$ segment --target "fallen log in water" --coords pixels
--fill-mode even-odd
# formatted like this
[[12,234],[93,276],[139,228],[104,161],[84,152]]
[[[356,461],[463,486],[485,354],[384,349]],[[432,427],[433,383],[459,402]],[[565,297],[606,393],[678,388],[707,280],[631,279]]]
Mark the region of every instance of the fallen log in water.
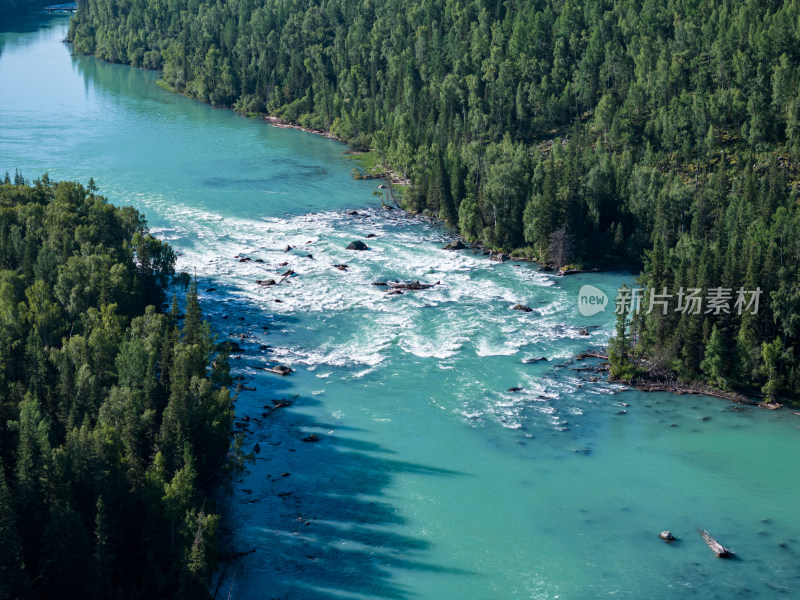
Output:
[[417,291],[418,290],[422,290],[429,289],[437,285],[441,284],[440,280],[432,284],[424,284],[417,280],[410,283],[390,282],[388,284],[389,287],[395,289],[404,289]]
[[278,365],[271,367],[263,367],[267,372],[271,372],[280,375],[284,376],[288,375],[292,372],[291,368],[284,365]]
[[267,417],[276,410],[280,408],[289,406],[292,404],[288,401],[284,400],[285,401],[281,401],[261,414],[263,418]]
[[584,352],[576,355],[576,360],[580,361],[588,358],[592,358],[604,360],[608,360],[608,356],[600,353],[590,352]]
[[730,549],[725,547],[720,543],[706,530],[700,528],[699,532],[705,542],[718,558],[728,558],[732,557],[733,553]]

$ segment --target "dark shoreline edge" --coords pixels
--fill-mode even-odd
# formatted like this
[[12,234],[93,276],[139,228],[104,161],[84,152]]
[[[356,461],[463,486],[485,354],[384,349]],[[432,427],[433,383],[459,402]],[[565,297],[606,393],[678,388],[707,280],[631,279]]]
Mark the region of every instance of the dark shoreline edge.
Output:
[[607,372],[606,380],[610,383],[615,383],[624,385],[642,392],[666,392],[681,395],[695,395],[711,397],[730,401],[740,405],[748,405],[770,410],[777,410],[785,406],[778,402],[766,402],[758,400],[753,396],[734,391],[722,390],[697,381],[691,382],[682,382],[674,374],[662,372],[648,377],[635,377],[629,380],[612,377],[608,368],[608,355],[604,353],[595,351],[586,351],[575,356],[575,360],[580,361],[590,358],[598,359],[602,361],[598,370]]

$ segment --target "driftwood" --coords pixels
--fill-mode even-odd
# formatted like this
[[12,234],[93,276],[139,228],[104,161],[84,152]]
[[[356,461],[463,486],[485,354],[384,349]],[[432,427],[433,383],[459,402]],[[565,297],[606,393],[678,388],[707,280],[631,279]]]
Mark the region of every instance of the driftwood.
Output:
[[287,407],[291,405],[291,402],[287,400],[284,400],[279,402],[269,409],[262,413],[262,417],[266,417],[268,416],[278,409],[283,407]]
[[585,352],[577,355],[576,360],[580,361],[588,358],[592,358],[604,360],[608,360],[608,356],[599,353]]
[[705,542],[718,558],[730,558],[734,555],[730,549],[725,547],[720,543],[706,530],[700,528],[699,532]]
[[441,284],[440,280],[432,284],[424,284],[419,282],[421,281],[417,280],[410,283],[391,282],[387,284],[390,288],[397,289],[404,289],[416,291],[421,290],[429,289],[437,285]]
[[284,376],[289,374],[293,371],[291,368],[284,365],[277,365],[273,367],[264,367],[265,370],[276,374]]

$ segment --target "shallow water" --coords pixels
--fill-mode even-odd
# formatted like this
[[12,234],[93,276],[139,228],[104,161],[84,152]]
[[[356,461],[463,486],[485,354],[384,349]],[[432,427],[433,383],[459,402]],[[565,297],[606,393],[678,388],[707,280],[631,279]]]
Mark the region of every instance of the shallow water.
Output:
[[[238,416],[248,415],[247,448],[259,442],[262,452],[224,504],[233,552],[249,552],[218,576],[219,598],[530,598],[749,598],[794,597],[800,585],[796,564],[800,556],[798,418],[792,411],[763,411],[705,398],[624,391],[592,378],[594,361],[572,362],[576,353],[607,343],[614,315],[580,316],[576,290],[588,282],[611,294],[629,273],[587,274],[558,279],[528,264],[494,263],[469,251],[445,252],[446,232],[430,221],[379,208],[375,182],[352,181],[344,146],[319,136],[274,128],[170,94],[157,86],[152,73],[70,56],[64,37],[65,17],[25,20],[0,35],[0,172],[19,168],[25,176],[94,180],[112,201],[144,210],[154,231],[180,251],[180,268],[197,272],[206,312],[222,339],[237,339],[246,350],[232,365],[256,391],[240,393]],[[389,297],[373,280],[415,279],[442,284],[425,291]],[[696,533],[696,527],[708,528],[738,553],[736,561],[717,560]],[[275,278],[290,267],[298,274],[272,289],[259,287],[254,280]],[[278,361],[297,370],[285,379],[259,370]],[[289,397],[294,404],[261,418],[272,399]],[[680,540],[670,546],[656,538],[662,529],[671,529]],[[353,238],[369,242],[369,252],[344,250]],[[530,314],[510,310],[517,301],[532,306]],[[322,441],[302,443],[313,431]],[[347,272],[332,267],[347,262]]]

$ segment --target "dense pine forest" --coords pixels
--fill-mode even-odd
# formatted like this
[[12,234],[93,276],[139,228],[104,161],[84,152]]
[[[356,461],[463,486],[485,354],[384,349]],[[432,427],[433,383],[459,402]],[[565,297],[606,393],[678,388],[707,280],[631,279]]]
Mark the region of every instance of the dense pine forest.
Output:
[[800,375],[795,349],[800,336],[800,243],[797,198],[800,146],[800,11],[799,1],[615,0],[580,2],[573,0],[369,0],[169,0],[81,0],[68,35],[77,50],[106,60],[163,70],[163,84],[186,95],[247,114],[270,114],[312,129],[327,129],[413,183],[403,196],[406,209],[436,214],[468,239],[558,265],[641,264],[643,285],[675,294],[681,288],[761,289],[759,313],[751,316],[728,313],[647,315],[631,324],[634,355],[690,379],[703,378],[717,386],[765,390],[767,395],[798,394]]
[[143,217],[131,207],[115,208],[98,195],[92,181],[86,188],[74,183],[50,181],[46,176],[30,185],[20,176],[0,182],[0,540],[0,599],[73,598],[206,598],[207,580],[215,561],[215,534],[219,519],[203,491],[215,474],[226,468],[233,416],[226,356],[216,353],[209,328],[202,320],[195,284],[189,289],[182,326],[175,304],[170,314],[159,313],[168,286],[175,280],[173,249],[149,234]]

